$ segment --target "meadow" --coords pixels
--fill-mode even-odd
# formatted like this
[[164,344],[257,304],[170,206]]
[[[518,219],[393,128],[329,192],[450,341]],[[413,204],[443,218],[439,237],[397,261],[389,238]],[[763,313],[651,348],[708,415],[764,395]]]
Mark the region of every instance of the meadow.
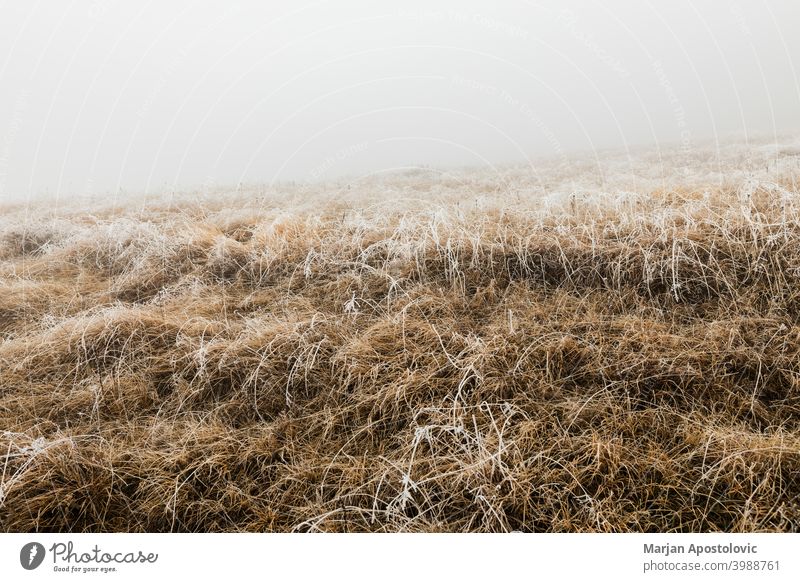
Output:
[[641,151],[547,160],[530,167],[394,171],[359,179],[133,196],[6,204],[0,210],[0,524],[6,532],[366,531],[375,532],[800,532],[800,141],[709,144],[692,151]]

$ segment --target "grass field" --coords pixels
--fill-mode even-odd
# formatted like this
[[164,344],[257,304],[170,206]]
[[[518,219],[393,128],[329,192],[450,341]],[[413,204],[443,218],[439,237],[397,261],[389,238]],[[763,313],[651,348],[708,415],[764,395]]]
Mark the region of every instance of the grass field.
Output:
[[775,146],[728,144],[720,151],[608,154],[601,159],[552,160],[532,168],[396,172],[362,180],[114,200],[90,200],[3,207],[0,226],[0,526],[3,531],[615,531],[800,531],[800,151],[792,141]]

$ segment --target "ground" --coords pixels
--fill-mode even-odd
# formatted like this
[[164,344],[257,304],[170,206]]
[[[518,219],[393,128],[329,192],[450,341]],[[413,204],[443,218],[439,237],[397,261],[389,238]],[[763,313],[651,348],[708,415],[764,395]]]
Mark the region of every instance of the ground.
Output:
[[649,151],[546,160],[532,165],[472,170],[400,172],[321,184],[290,184],[169,195],[62,200],[3,206],[0,215],[0,526],[3,531],[800,531],[800,206],[798,141],[710,144],[695,151]]

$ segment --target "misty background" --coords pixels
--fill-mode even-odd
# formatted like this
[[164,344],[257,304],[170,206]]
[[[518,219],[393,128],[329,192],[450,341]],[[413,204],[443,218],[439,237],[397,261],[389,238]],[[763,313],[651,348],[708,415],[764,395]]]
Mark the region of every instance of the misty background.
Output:
[[710,140],[772,138],[800,131],[800,88],[795,61],[800,57],[800,4],[796,0],[716,1],[709,0],[572,2],[510,0],[494,4],[456,0],[393,2],[344,1],[196,2],[5,1],[0,8],[0,201],[51,195],[146,193],[237,184],[330,179],[342,175],[386,172],[423,165],[446,167],[531,163],[540,158],[611,148],[678,147],[690,153],[693,145]]

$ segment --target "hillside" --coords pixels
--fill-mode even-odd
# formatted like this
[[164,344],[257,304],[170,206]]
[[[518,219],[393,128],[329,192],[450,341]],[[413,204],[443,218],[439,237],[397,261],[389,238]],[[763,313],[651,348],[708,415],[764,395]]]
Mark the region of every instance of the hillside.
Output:
[[726,145],[719,150],[620,153],[485,170],[395,172],[359,180],[111,200],[65,201],[3,207],[0,218],[0,528],[4,531],[800,531],[800,141]]

